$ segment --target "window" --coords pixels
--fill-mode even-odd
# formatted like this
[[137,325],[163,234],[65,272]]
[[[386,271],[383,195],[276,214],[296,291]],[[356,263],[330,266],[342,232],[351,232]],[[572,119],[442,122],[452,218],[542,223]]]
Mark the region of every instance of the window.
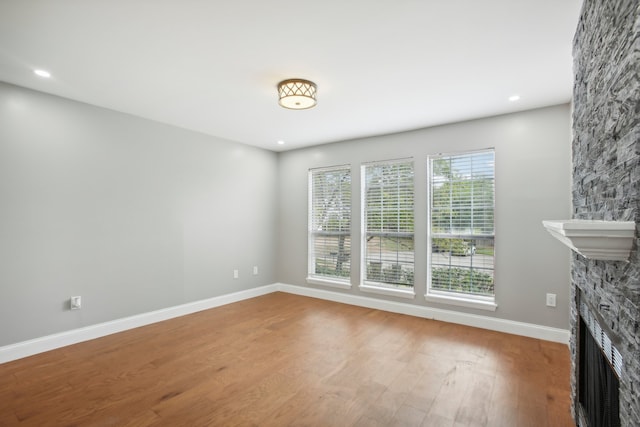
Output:
[[309,175],[309,252],[308,281],[313,282],[314,278],[322,284],[326,281],[330,282],[342,283],[349,286],[351,260],[350,256],[351,196],[351,177],[349,165],[336,167],[310,170]]
[[362,165],[362,220],[363,286],[383,287],[410,290],[410,295],[413,296],[414,274],[414,179],[413,162],[409,160],[400,160]]
[[489,302],[494,302],[494,150],[454,155],[433,156],[429,159],[428,186],[430,193],[430,224],[429,243],[430,251],[429,262],[428,295]]

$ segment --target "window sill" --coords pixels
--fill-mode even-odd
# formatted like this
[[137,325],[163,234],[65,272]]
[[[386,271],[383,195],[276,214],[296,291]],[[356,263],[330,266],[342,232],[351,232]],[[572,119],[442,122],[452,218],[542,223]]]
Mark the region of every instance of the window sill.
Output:
[[441,293],[435,294],[432,293],[425,295],[425,301],[446,304],[490,311],[496,311],[497,307],[496,301],[489,300],[473,299],[451,294],[444,293],[440,294]]
[[413,289],[402,289],[380,286],[365,284],[361,284],[359,287],[360,290],[364,292],[374,293],[391,296],[404,298],[411,299],[415,298],[415,293]]
[[342,289],[351,289],[351,284],[347,282],[344,282],[328,279],[316,277],[307,277],[305,281],[309,284],[325,286]]

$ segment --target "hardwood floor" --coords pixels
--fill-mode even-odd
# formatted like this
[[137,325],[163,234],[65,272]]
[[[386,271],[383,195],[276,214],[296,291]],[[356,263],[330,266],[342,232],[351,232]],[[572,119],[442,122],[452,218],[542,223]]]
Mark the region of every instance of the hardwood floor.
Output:
[[514,427],[573,426],[569,411],[569,353],[566,345],[281,293],[275,293],[75,345],[0,365],[0,426],[421,426],[469,426]]

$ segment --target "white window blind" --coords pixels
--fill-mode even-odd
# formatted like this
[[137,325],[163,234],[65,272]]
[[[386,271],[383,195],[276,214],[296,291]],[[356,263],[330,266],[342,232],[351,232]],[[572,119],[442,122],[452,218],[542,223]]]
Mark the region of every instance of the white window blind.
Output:
[[309,175],[309,276],[345,282],[349,282],[351,261],[351,241],[350,237],[351,215],[351,175],[349,166],[336,167],[310,170]]
[[494,210],[495,180],[494,151],[481,152],[431,157],[429,161],[430,221],[430,257],[429,292],[451,292],[473,296],[493,298],[494,294]]
[[413,163],[410,159],[369,164],[362,166],[363,232],[363,269],[364,283],[376,285],[390,285],[400,287],[413,287],[414,283],[414,176]]

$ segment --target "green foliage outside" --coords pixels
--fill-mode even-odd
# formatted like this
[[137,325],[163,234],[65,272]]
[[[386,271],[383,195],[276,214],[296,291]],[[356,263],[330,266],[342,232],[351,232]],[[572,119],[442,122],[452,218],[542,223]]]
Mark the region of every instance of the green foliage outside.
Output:
[[382,263],[373,261],[368,263],[367,270],[367,279],[374,282],[385,283],[400,286],[414,287],[414,271],[406,268],[399,264],[393,264],[387,268],[382,268]]
[[494,295],[494,280],[491,275],[474,270],[462,268],[434,268],[432,271],[432,288],[436,290],[455,292],[467,293],[490,296]]
[[349,231],[351,222],[350,219],[351,209],[350,203],[351,199],[351,178],[348,170],[340,170],[336,171],[330,171],[313,175],[313,209],[312,228],[316,231]]
[[[492,236],[494,232],[494,153],[484,152],[480,153],[448,156],[432,160],[431,166],[431,231],[435,234],[452,236],[432,239],[432,253],[447,253],[453,256],[481,255],[493,257],[494,253]],[[494,282],[493,275],[477,269],[472,259],[470,264],[472,268],[460,267],[432,267],[431,288],[438,290],[490,296],[494,295]],[[475,236],[470,239],[455,238],[456,235]],[[480,257],[480,265],[487,262]]]
[[494,188],[493,171],[482,170],[475,172],[470,176],[466,174],[471,171],[464,170],[465,174],[456,170],[455,162],[461,160],[454,158],[447,158],[435,159],[432,164],[433,169],[432,173],[433,187],[431,214],[432,218],[432,231],[436,233],[469,234],[493,234],[494,224]]
[[432,252],[445,252],[455,256],[462,256],[471,255],[471,245],[465,240],[456,238],[452,239],[446,238],[433,238],[432,241]]
[[[432,249],[434,253],[447,253],[453,256],[466,256],[474,254],[494,256],[493,242],[484,242],[482,237],[471,239],[454,238],[453,235],[467,235],[492,236],[494,229],[494,187],[492,157],[486,153],[476,155],[455,156],[437,159],[432,162],[431,211],[432,233],[453,236],[449,238],[433,238]],[[366,271],[366,279],[371,281],[409,287],[414,286],[413,258],[404,265],[402,259],[414,250],[413,237],[405,237],[413,233],[414,225],[413,165],[408,162],[378,165],[366,168],[366,194],[364,210],[366,220],[367,250],[372,249]],[[316,254],[315,274],[333,277],[350,277],[350,256],[348,235],[339,235],[350,230],[351,223],[350,218],[351,181],[350,172],[346,169],[319,173],[313,176],[313,230],[320,233],[325,232],[334,233],[336,241],[326,241]],[[492,275],[473,269],[455,268],[434,268],[432,272],[432,285],[434,289],[483,295],[493,295],[494,281]],[[385,255],[396,254],[398,260],[391,264]],[[381,250],[379,261],[372,261],[376,249]]]
[[408,161],[366,166],[365,171],[365,189],[366,195],[364,207],[365,221],[367,236],[365,254],[368,260],[366,276],[366,280],[398,286],[413,287],[414,282],[413,269],[413,258],[414,244],[413,240],[414,220],[414,178],[413,163]]
[[493,247],[477,247],[476,250],[476,254],[481,255],[494,256],[494,251]]
[[323,276],[336,277],[341,277],[346,278],[350,277],[350,269],[340,266],[340,268],[336,268],[336,263],[327,263],[326,261],[317,259],[315,266],[315,274]]
[[365,210],[367,231],[386,232],[413,232],[414,220],[413,167],[412,163],[391,163],[366,168],[366,195]]
[[[399,237],[380,237],[380,243],[383,249],[389,251],[394,252],[398,251],[403,252],[414,252],[414,242],[413,238]],[[374,236],[371,240],[375,238]]]

